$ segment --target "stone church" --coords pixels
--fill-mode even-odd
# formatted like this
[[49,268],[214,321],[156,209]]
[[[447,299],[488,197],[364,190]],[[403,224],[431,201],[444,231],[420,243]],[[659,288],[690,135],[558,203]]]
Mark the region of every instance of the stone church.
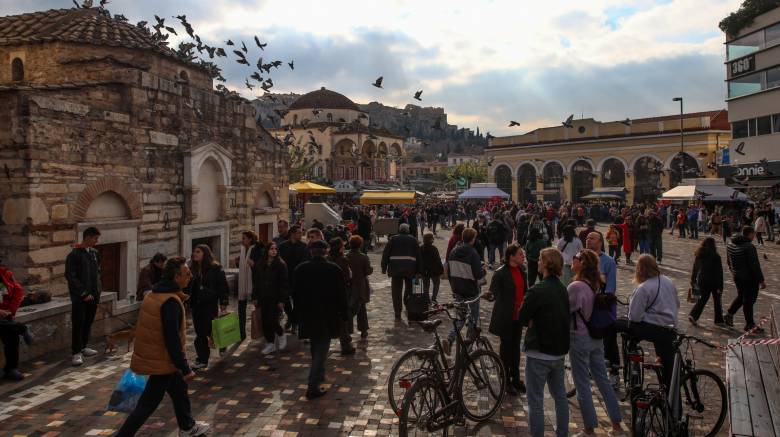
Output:
[[0,18],[0,261],[14,272],[28,290],[47,289],[57,296],[68,294],[63,276],[65,257],[86,227],[95,226],[102,232],[100,247],[104,291],[116,293],[117,302],[135,292],[138,272],[155,253],[189,256],[195,244],[208,243],[223,266],[235,267],[228,261],[238,255],[241,231],[253,229],[266,241],[272,237],[277,219],[287,217],[287,162],[282,145],[255,121],[255,110],[246,100],[215,93],[211,76],[204,66],[180,58],[173,50],[157,43],[147,31],[97,8],[52,10]]

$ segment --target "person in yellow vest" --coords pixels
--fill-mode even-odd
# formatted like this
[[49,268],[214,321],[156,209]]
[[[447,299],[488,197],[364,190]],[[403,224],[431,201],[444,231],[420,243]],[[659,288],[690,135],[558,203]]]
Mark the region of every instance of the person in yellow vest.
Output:
[[133,436],[160,404],[166,391],[171,398],[179,428],[179,437],[192,437],[208,435],[210,428],[207,423],[197,422],[192,418],[190,402],[187,390],[187,382],[195,378],[195,374],[188,364],[185,351],[186,321],[183,303],[188,297],[183,291],[193,277],[183,257],[174,257],[167,260],[163,268],[162,278],[145,297],[141,305],[135,332],[134,349],[130,365],[132,371],[141,375],[149,375],[145,388],[135,408],[118,432],[117,437]]

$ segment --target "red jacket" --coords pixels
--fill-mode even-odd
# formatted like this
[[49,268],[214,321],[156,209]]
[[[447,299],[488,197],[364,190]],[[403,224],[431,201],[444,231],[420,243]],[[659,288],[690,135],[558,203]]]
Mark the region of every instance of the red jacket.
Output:
[[0,309],[8,311],[13,315],[15,315],[24,297],[24,292],[22,286],[15,280],[11,271],[3,267],[0,267],[0,279],[6,288],[6,292],[2,297],[2,302],[0,302]]

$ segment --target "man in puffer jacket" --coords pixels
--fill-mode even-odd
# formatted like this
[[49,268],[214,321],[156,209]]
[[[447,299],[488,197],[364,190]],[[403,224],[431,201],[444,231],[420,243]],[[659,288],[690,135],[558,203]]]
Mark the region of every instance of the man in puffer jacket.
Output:
[[[412,281],[414,277],[422,272],[422,260],[417,240],[409,234],[410,228],[408,224],[404,223],[399,226],[399,234],[392,236],[389,240],[384,250],[381,262],[382,273],[391,276],[391,285],[393,305],[396,320],[400,320],[403,302],[405,302],[408,295],[412,293]],[[403,301],[402,298],[402,288],[403,290]]]
[[[766,284],[760,266],[756,248],[752,243],[755,236],[755,230],[748,225],[742,228],[742,234],[733,238],[727,246],[727,263],[732,274],[738,293],[724,317],[724,321],[728,326],[733,326],[733,316],[742,306],[746,323],[745,332],[756,327],[753,315],[753,306],[757,299],[759,288],[766,289]],[[763,328],[757,328],[757,333],[763,333]]]
[[[476,230],[472,228],[463,230],[462,242],[453,249],[447,262],[448,268],[448,276],[455,301],[464,301],[471,300],[478,296],[480,291],[480,282],[486,274],[477,252],[473,247],[477,234]],[[454,327],[447,339],[442,341],[442,347],[449,356],[451,344],[455,341],[456,335]],[[475,326],[478,325],[479,313],[479,300],[469,306]],[[462,322],[457,325],[459,330]]]

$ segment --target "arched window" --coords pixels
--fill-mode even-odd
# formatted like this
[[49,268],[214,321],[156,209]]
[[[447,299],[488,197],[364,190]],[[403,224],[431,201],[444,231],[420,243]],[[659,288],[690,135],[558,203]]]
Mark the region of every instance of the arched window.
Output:
[[672,160],[669,167],[670,173],[670,188],[673,188],[679,185],[684,178],[696,178],[700,171],[698,161],[690,155],[686,153],[678,153]]
[[188,74],[186,71],[182,70],[179,74],[179,78],[180,78],[182,82],[189,82]]
[[661,185],[662,163],[649,156],[643,156],[637,160],[634,166],[634,178],[635,182],[634,193],[634,203],[655,202],[659,197],[663,189]]
[[520,166],[517,177],[518,197],[519,202],[524,205],[530,202],[535,202],[536,198],[531,192],[536,190],[537,177],[536,170],[532,165],[527,163]]
[[512,194],[512,176],[511,169],[504,165],[500,165],[496,170],[495,175],[495,179],[497,186],[497,188],[505,192],[511,196]]
[[12,81],[20,82],[24,80],[24,68],[23,61],[19,58],[14,58],[11,63],[11,77]]
[[582,197],[590,194],[593,190],[593,174],[591,165],[587,161],[579,160],[573,165],[571,174],[572,188],[572,200],[576,201],[580,201]]
[[602,186],[605,187],[625,187],[625,166],[619,159],[611,158],[603,163],[601,172]]
[[[558,162],[550,162],[543,168],[543,179],[544,189],[546,192],[544,195],[544,201],[560,202],[562,197],[563,181],[563,168]],[[552,193],[554,190],[555,194]]]

